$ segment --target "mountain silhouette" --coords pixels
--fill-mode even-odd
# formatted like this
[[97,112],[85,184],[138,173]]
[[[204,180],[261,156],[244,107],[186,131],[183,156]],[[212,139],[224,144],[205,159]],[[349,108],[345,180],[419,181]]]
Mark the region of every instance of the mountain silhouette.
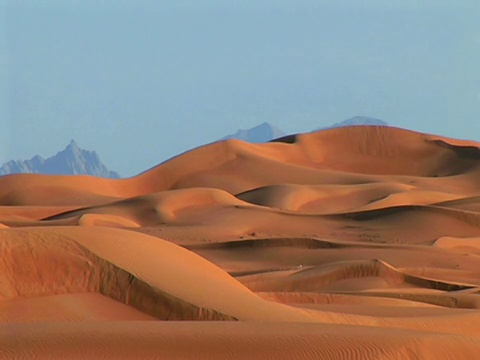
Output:
[[371,117],[363,116],[357,116],[350,118],[340,122],[334,124],[330,126],[317,128],[315,131],[328,129],[333,128],[351,126],[361,126],[365,125],[374,126],[388,126],[389,124],[383,120]]
[[249,129],[240,129],[233,134],[227,135],[219,140],[236,139],[246,141],[252,143],[260,143],[267,142],[273,139],[285,136],[284,132],[276,127],[266,122]]
[[98,155],[95,151],[90,151],[79,148],[76,142],[72,140],[65,149],[59,152],[55,155],[46,159],[38,155],[29,160],[13,160],[6,163],[0,168],[0,175],[14,174],[19,173],[36,173],[62,175],[89,175],[108,178],[119,178],[120,176],[117,172],[111,171],[102,163]]

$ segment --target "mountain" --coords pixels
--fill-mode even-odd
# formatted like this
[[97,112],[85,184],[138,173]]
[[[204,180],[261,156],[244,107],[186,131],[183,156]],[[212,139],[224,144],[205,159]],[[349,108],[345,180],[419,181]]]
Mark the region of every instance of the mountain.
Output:
[[120,178],[119,174],[113,171],[108,170],[106,166],[101,161],[99,157],[95,151],[81,150],[73,139],[64,150],[49,158],[45,159],[38,155],[29,160],[10,161],[4,164],[0,169],[0,175],[4,175],[18,173],[34,173],[64,175],[90,175],[108,178]]
[[371,125],[378,126],[388,126],[388,123],[382,120],[376,118],[363,116],[356,116],[351,118],[334,124],[330,126],[317,128],[315,131],[328,129],[333,128],[351,126]]
[[236,139],[246,141],[252,143],[260,143],[267,142],[273,139],[285,136],[285,133],[279,129],[266,122],[252,128],[244,130],[245,129],[240,129],[233,134],[227,135],[219,140]]
[[[227,135],[219,140],[233,139],[237,139],[253,143],[262,143],[286,136],[284,132],[278,128],[266,122],[265,122],[257,126],[249,129],[240,129],[233,134]],[[384,126],[388,126],[388,123],[382,120],[376,118],[363,116],[356,116],[351,118],[334,124],[330,126],[318,128],[312,131],[324,130],[332,128],[351,126],[367,125]]]

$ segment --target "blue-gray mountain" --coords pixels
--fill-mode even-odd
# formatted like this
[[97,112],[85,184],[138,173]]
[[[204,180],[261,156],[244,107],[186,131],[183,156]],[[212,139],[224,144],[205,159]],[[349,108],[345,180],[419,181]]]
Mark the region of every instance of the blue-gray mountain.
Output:
[[320,127],[313,131],[317,131],[322,130],[333,128],[351,126],[361,126],[365,125],[376,126],[388,126],[388,123],[382,120],[376,118],[363,116],[356,116],[349,119],[339,122],[327,127]]
[[286,135],[284,132],[279,129],[268,123],[264,122],[264,123],[250,129],[245,129],[247,130],[240,129],[233,134],[227,135],[219,140],[237,139],[253,143],[260,143],[267,142],[273,139],[282,137]]
[[36,173],[62,175],[89,175],[108,178],[120,178],[119,174],[110,170],[103,164],[95,151],[84,150],[79,148],[75,141],[72,140],[68,146],[64,150],[49,158],[45,159],[38,155],[29,160],[10,161],[4,164],[0,169],[0,175],[20,173]]
[[[266,122],[250,129],[241,129],[234,133],[219,139],[221,140],[232,139],[237,139],[253,143],[258,143],[267,142],[277,138],[280,138],[286,135],[282,130]],[[371,117],[361,116],[355,116],[355,117],[339,122],[327,127],[321,127],[312,131],[326,130],[331,128],[351,126],[369,125],[382,126],[388,126],[388,123],[382,120]]]

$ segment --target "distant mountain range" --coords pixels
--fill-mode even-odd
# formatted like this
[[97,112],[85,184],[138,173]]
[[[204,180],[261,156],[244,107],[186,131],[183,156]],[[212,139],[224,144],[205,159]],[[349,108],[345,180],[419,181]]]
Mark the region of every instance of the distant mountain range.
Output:
[[111,171],[103,164],[95,151],[84,150],[79,148],[75,141],[72,140],[66,148],[55,155],[45,159],[38,155],[34,156],[32,159],[23,161],[19,160],[15,161],[13,160],[6,163],[0,168],[0,175],[4,175],[16,173],[37,173],[63,175],[90,175],[108,178],[119,178],[120,176],[117,172]]
[[327,127],[320,127],[313,131],[317,131],[322,130],[333,128],[351,126],[362,126],[366,125],[373,126],[386,126],[390,125],[386,122],[382,120],[376,118],[363,116],[356,116],[349,119],[339,122]]
[[273,139],[282,137],[286,135],[283,131],[268,123],[264,122],[264,123],[249,129],[244,130],[240,129],[233,134],[227,135],[219,140],[236,139],[241,140],[253,143],[260,143],[267,142]]
[[[220,140],[232,139],[237,139],[253,143],[258,143],[267,142],[287,135],[282,130],[266,122],[250,129],[240,129],[233,134],[221,138]],[[355,116],[355,117],[339,122],[327,127],[321,127],[312,131],[317,131],[340,127],[369,125],[382,126],[388,126],[388,123],[382,120],[371,117],[361,116]]]
[[[0,176],[9,174],[20,173],[34,173],[64,175],[89,175],[107,178],[119,178],[120,176],[117,172],[109,170],[101,161],[99,157],[95,151],[91,151],[80,149],[73,139],[66,148],[55,155],[46,159],[38,155],[29,160],[13,160],[6,163],[0,168]],[[266,122],[249,129],[240,129],[236,132],[218,140],[237,139],[253,143],[262,143],[286,136],[286,133],[271,124]],[[367,125],[388,126],[386,122],[382,120],[374,118],[361,116],[357,116],[327,127],[319,128],[313,131],[323,130],[330,128],[349,126]]]

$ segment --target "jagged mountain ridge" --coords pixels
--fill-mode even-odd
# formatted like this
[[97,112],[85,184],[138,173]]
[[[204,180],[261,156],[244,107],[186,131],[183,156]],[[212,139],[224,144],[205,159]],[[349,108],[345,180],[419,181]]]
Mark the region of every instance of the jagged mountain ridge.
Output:
[[29,160],[12,160],[4,164],[0,169],[0,175],[20,173],[36,173],[62,175],[89,175],[108,178],[119,178],[120,176],[117,172],[109,170],[101,161],[98,155],[95,151],[86,150],[79,148],[76,142],[72,140],[65,149],[59,152],[55,155],[46,159],[38,155]]

